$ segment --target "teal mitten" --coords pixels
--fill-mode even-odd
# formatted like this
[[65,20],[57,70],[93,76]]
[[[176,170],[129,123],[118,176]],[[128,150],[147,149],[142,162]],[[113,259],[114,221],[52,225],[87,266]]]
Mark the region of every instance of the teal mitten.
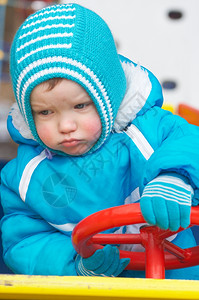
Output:
[[183,176],[176,173],[168,173],[166,174],[160,175],[146,185],[140,200],[141,211],[145,220],[152,225],[156,225],[163,229],[169,229],[173,231],[177,231],[180,227],[184,228],[188,227],[190,223],[190,219],[191,205],[193,194],[193,190],[186,177]]
[[95,252],[91,257],[87,258],[83,258],[78,254],[76,258],[76,270],[78,275],[81,276],[96,276],[111,277],[115,277],[117,276],[123,271],[130,261],[130,258],[120,259],[119,255],[119,251],[117,247],[108,245],[107,245],[102,249],[100,249]]

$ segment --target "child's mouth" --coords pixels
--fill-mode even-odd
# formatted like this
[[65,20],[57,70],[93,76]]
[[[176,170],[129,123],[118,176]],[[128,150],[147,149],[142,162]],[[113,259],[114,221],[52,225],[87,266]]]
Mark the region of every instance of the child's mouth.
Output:
[[80,140],[76,139],[70,139],[68,140],[64,140],[61,144],[65,147],[72,147],[78,145],[80,142]]

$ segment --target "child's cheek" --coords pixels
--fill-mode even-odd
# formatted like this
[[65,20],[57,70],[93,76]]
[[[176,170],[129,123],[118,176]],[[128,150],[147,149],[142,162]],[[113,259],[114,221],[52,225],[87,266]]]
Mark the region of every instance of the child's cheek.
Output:
[[101,134],[101,123],[100,119],[96,119],[96,118],[94,119],[89,121],[85,124],[85,128],[87,132],[90,136],[91,137],[98,139]]
[[37,126],[37,132],[40,138],[45,145],[50,147],[53,142],[53,132],[49,126],[41,125],[43,126]]

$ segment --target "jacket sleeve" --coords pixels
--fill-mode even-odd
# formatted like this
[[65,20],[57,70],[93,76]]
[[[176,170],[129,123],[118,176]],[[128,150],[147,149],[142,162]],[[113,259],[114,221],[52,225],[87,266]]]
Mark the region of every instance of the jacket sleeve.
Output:
[[2,238],[4,251],[3,255],[6,264],[16,273],[40,275],[76,275],[74,258],[75,260],[76,253],[72,245],[70,234],[68,236],[57,230],[36,214],[23,202],[15,192],[5,186],[3,181],[2,183],[1,188],[1,200],[5,215],[1,221]]
[[199,185],[199,157],[198,153],[199,145],[199,127],[190,124],[182,118],[158,107],[154,107],[148,111],[145,115],[141,116],[136,119],[135,124],[145,137],[153,149],[153,153],[147,161],[142,176],[142,186],[141,190],[143,190],[144,186],[159,174],[162,172],[173,171],[188,177],[189,180],[192,186],[195,190],[195,197],[198,193]]

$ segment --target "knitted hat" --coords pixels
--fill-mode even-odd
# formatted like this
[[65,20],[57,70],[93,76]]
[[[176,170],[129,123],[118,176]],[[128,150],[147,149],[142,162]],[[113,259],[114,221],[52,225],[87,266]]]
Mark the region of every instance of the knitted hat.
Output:
[[34,137],[42,146],[46,147],[40,139],[37,133],[31,110],[30,101],[30,95],[33,88],[42,82],[52,78],[59,77],[69,79],[78,83],[88,92],[96,107],[102,123],[102,132],[99,139],[90,151],[98,149],[105,141],[111,131],[117,112],[126,90],[126,79],[119,58],[111,32],[106,23],[95,13],[88,9],[76,4],[66,4],[62,5],[55,5],[47,7],[29,16],[21,26],[17,32],[13,41],[11,51],[10,68],[13,87],[16,99],[21,112],[26,123],[30,129]]

